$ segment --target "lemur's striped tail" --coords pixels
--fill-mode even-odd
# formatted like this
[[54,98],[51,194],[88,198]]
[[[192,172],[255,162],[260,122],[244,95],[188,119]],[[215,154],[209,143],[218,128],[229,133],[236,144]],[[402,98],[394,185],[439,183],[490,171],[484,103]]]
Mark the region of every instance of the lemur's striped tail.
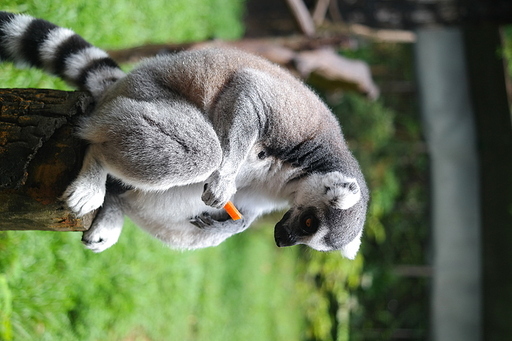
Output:
[[11,61],[17,64],[33,66],[44,70],[62,78],[70,84],[80,89],[90,91],[96,99],[100,97],[104,90],[118,79],[123,77],[124,73],[115,62],[110,58],[106,52],[93,46],[71,30],[59,27],[47,21],[24,15],[18,15],[0,11],[0,61]]

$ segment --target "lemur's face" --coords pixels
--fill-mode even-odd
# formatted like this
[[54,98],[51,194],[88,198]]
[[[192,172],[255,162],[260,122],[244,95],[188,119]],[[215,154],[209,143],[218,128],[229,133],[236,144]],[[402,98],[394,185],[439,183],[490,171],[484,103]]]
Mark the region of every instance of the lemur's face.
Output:
[[361,197],[361,190],[356,180],[345,176],[338,172],[334,172],[326,174],[314,174],[303,180],[298,186],[298,190],[295,199],[294,205],[275,226],[274,236],[277,246],[282,247],[303,244],[320,251],[327,251],[340,250],[345,257],[353,259],[359,248],[361,236],[366,214],[366,199]]

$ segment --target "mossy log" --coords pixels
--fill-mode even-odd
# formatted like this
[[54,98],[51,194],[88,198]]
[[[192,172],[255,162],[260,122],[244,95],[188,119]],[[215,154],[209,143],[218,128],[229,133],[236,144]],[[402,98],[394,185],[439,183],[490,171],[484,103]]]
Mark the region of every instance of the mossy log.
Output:
[[61,231],[82,231],[88,229],[91,223],[92,217],[88,216],[81,218],[76,217],[59,199],[67,186],[78,173],[86,146],[73,134],[78,117],[86,114],[92,102],[90,96],[83,92],[72,92],[37,89],[0,89],[0,230],[38,230]]

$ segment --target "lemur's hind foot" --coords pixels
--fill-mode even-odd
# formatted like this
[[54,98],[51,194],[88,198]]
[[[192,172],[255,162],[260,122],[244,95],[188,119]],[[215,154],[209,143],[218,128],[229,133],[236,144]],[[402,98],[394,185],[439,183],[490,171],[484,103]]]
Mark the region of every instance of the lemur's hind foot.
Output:
[[70,209],[79,216],[82,216],[100,207],[103,203],[105,198],[107,173],[101,164],[92,155],[93,152],[91,146],[86,154],[82,168],[78,176],[67,188],[62,197]]

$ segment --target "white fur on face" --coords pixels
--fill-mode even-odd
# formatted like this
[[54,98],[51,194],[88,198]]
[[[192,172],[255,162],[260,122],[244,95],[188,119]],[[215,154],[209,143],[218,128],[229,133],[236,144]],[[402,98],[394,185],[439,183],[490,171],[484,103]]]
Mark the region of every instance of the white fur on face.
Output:
[[357,254],[361,244],[361,238],[362,232],[360,232],[351,242],[344,246],[341,250],[341,254],[345,257],[349,259],[353,260]]
[[332,249],[326,245],[324,241],[326,236],[329,231],[324,227],[318,230],[315,234],[310,237],[312,238],[305,243],[305,244],[310,247],[318,251],[331,251]]
[[304,182],[297,198],[299,202],[314,202],[317,198],[321,197],[325,204],[340,209],[347,209],[355,205],[361,198],[361,192],[356,179],[344,175],[338,171],[325,174],[311,174]]
[[326,175],[323,180],[323,184],[326,191],[327,199],[332,206],[342,209],[347,209],[355,205],[361,199],[361,192],[356,179],[344,175],[339,172],[333,172]]

